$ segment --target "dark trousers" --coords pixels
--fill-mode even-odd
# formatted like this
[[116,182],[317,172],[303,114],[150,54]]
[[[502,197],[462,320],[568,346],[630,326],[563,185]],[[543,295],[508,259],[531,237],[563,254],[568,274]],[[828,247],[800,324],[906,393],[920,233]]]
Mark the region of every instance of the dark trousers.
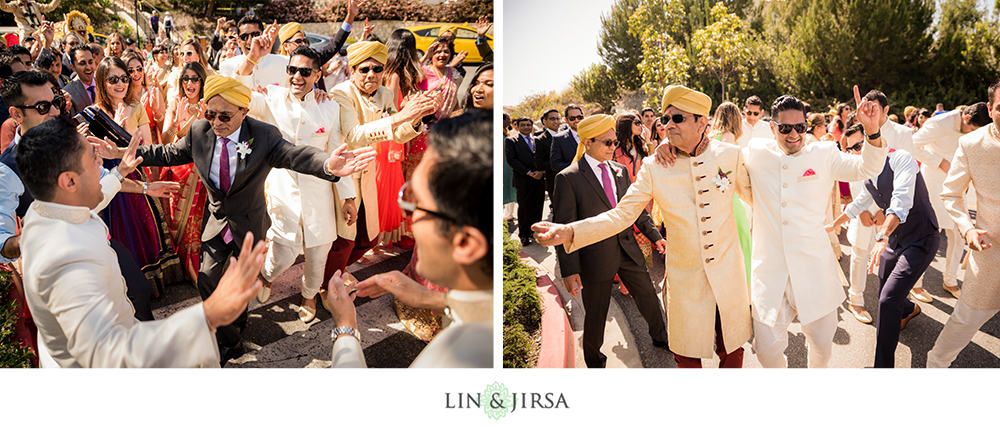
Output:
[[136,262],[132,254],[125,245],[116,240],[112,239],[109,241],[117,256],[122,275],[126,283],[126,293],[135,310],[134,317],[141,321],[150,321],[154,320],[152,313],[150,300],[152,289],[150,284],[141,269]]
[[911,245],[894,250],[888,247],[881,255],[879,273],[880,282],[879,291],[879,307],[876,321],[877,337],[874,368],[893,368],[895,351],[898,343],[902,318],[913,313],[915,306],[906,296],[919,278],[932,263],[940,242],[939,232],[934,232],[928,236],[923,244]]
[[[716,353],[720,358],[719,368],[742,368],[742,364],[744,353],[744,349],[740,347],[731,352],[727,353],[725,348],[720,316],[719,312],[717,307],[715,321],[715,341]],[[675,354],[673,354],[675,362],[679,368],[702,368],[702,363],[700,358],[691,358]]]
[[[598,281],[589,279],[584,271],[581,276],[583,302],[586,310],[584,327],[583,344],[584,357],[588,368],[605,368],[607,356],[599,351],[604,341],[604,332],[611,299],[612,279]],[[655,340],[666,341],[665,315],[659,307],[660,302],[656,295],[649,273],[644,264],[637,264],[622,249],[620,267],[617,273],[621,280],[628,288],[641,314],[647,323],[650,337]]]
[[[201,259],[198,280],[198,289],[202,299],[207,299],[214,291],[218,285],[220,280],[231,257],[238,257],[240,251],[235,242],[225,243],[221,233],[212,239],[201,244]],[[245,327],[249,316],[245,309],[233,324],[217,327],[217,341],[221,349],[231,349],[236,347],[241,339],[241,332]],[[233,233],[234,237],[239,235]]]
[[358,214],[358,219],[355,223],[357,230],[355,240],[350,240],[339,236],[334,242],[328,255],[325,267],[323,280],[321,286],[322,290],[326,288],[330,279],[337,270],[344,271],[347,266],[356,262],[376,244],[377,238],[370,240],[367,231],[365,206],[360,206]]
[[539,180],[529,179],[529,181],[523,182],[516,186],[518,209],[518,217],[519,237],[522,239],[530,238],[532,234],[531,225],[540,221],[542,217],[545,195],[545,184],[543,180]]
[[545,190],[548,194],[550,201],[550,210],[552,206],[552,196],[554,189],[556,172],[552,171],[546,171],[544,175],[545,186]]

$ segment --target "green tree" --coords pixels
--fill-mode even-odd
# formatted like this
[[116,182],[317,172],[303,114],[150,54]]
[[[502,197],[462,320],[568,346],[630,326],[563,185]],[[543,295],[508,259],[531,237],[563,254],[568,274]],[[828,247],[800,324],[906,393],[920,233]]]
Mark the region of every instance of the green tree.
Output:
[[642,79],[638,66],[642,59],[642,46],[638,37],[629,33],[629,19],[639,6],[640,0],[617,0],[613,6],[610,13],[606,15],[601,14],[601,29],[599,35],[598,53],[607,67],[609,73],[613,79],[621,88],[631,91],[638,90],[642,83]]
[[643,81],[641,88],[646,93],[649,106],[658,107],[660,97],[664,88],[671,84],[687,84],[690,76],[689,71],[691,63],[683,46],[679,42],[687,39],[683,31],[686,11],[680,0],[646,0],[636,11],[629,20],[629,33],[639,38],[641,42],[643,58],[639,65]]
[[720,1],[711,10],[711,24],[696,31],[692,37],[691,44],[694,54],[695,72],[709,74],[717,80],[720,88],[721,99],[725,101],[727,94],[727,85],[731,85],[734,79],[737,89],[739,83],[748,79],[751,71],[749,67],[753,52],[752,45],[753,37],[744,31],[742,21],[736,15],[728,13],[727,9]]
[[599,104],[602,110],[606,112],[610,111],[619,95],[619,82],[615,79],[607,66],[599,63],[591,66],[574,76],[570,84],[573,89],[587,102]]

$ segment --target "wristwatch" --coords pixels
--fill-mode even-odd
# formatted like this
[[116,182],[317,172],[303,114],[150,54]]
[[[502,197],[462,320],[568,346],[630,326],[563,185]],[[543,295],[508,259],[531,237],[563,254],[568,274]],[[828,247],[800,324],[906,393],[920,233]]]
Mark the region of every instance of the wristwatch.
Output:
[[124,183],[125,179],[123,175],[121,173],[117,168],[110,170],[115,177],[121,182],[119,183]]
[[341,326],[333,329],[331,336],[334,341],[341,335],[344,334],[350,335],[354,337],[360,342],[360,333],[356,329],[346,326]]
[[876,242],[884,241],[888,239],[888,236],[885,235],[881,233],[877,233],[874,238]]
[[142,186],[143,186],[142,194],[145,195],[147,194],[148,188],[148,182],[143,182]]
[[867,139],[870,143],[873,140],[875,140],[881,137],[881,135],[880,130],[875,133],[870,135],[869,135],[865,132]]

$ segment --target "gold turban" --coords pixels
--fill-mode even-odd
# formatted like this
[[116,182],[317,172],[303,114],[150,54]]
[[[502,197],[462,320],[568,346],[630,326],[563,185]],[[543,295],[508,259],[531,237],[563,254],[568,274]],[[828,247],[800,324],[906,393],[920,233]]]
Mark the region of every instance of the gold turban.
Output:
[[441,35],[448,32],[452,33],[452,35],[456,35],[457,33],[458,26],[453,24],[448,24],[442,26],[438,34]]
[[206,104],[215,96],[222,96],[226,101],[243,108],[247,108],[251,100],[251,92],[247,87],[235,79],[218,75],[212,75],[205,80],[204,87],[204,101]]
[[917,108],[913,106],[907,106],[904,110],[904,118],[908,118],[911,112]]
[[[286,24],[281,27],[278,33],[278,39],[281,44],[285,43],[297,33],[303,30],[300,24],[296,22],[291,22]],[[283,46],[280,49],[280,54],[284,55],[291,54],[286,52]]]
[[588,139],[593,139],[609,130],[612,130],[615,126],[615,122],[614,117],[604,114],[596,114],[583,119],[578,125],[577,130],[580,140],[576,154],[573,160],[573,164],[580,159],[585,152],[585,148],[583,144],[583,140]]
[[347,52],[348,63],[350,67],[354,67],[368,59],[371,58],[385,66],[388,56],[388,50],[386,46],[380,42],[370,41],[364,41],[352,44],[348,47]]
[[711,98],[705,94],[680,85],[672,85],[665,88],[661,106],[662,111],[664,114],[669,106],[673,106],[686,112],[702,116],[709,116],[712,103]]

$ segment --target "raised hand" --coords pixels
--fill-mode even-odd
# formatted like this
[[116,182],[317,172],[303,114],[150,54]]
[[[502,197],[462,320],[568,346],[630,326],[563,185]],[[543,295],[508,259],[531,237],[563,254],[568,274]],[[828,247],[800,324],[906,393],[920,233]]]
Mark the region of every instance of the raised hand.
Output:
[[467,56],[468,55],[468,51],[464,50],[455,55],[454,57],[448,65],[449,66],[455,68],[453,67],[458,67]]
[[125,122],[127,119],[129,114],[127,110],[128,106],[122,101],[117,107],[114,114],[114,120],[118,125],[124,126]]
[[262,286],[258,276],[263,265],[266,248],[263,240],[258,241],[255,246],[252,232],[247,232],[238,258],[233,258],[212,295],[204,301],[203,306],[207,320],[212,328],[228,325],[238,318],[245,310],[250,299],[254,298]]
[[270,53],[273,42],[273,37],[265,32],[265,33],[252,39],[249,48],[250,52],[246,53],[248,59],[255,62]]
[[492,25],[485,14],[477,19],[477,33],[479,38],[484,37],[489,30]]
[[[103,159],[116,159],[118,156],[118,150],[114,143],[108,140],[99,138],[92,136],[87,136],[87,140],[94,146],[96,154]],[[77,128],[79,132],[81,126],[86,130],[87,124],[81,123]]]
[[117,169],[124,178],[139,166],[143,160],[142,156],[136,158],[136,153],[138,146],[142,140],[138,127],[132,134],[131,140],[122,157]]
[[215,33],[220,34],[218,35],[223,35],[225,30],[227,19],[224,17],[222,17],[217,20],[217,27]]
[[[867,98],[862,98],[859,91],[859,88],[856,84],[853,88],[854,97],[857,105],[856,116],[857,120],[864,126],[864,134],[869,135],[874,134],[879,131],[881,124],[881,107],[877,101],[868,101]],[[870,143],[877,147],[881,147],[881,138],[876,140],[876,143]]]
[[360,41],[364,41],[367,40],[368,36],[371,35],[374,30],[374,25],[369,25],[369,20],[366,16],[364,23],[364,28]]
[[354,173],[365,169],[369,164],[375,160],[376,152],[372,147],[362,147],[351,151],[347,151],[348,145],[345,143],[335,150],[326,161],[326,168],[328,172],[335,176],[342,177],[347,177]]
[[532,225],[531,229],[534,233],[534,237],[540,245],[547,247],[557,245],[561,245],[573,239],[574,233],[572,227],[568,225],[555,223],[546,221],[541,221]]

